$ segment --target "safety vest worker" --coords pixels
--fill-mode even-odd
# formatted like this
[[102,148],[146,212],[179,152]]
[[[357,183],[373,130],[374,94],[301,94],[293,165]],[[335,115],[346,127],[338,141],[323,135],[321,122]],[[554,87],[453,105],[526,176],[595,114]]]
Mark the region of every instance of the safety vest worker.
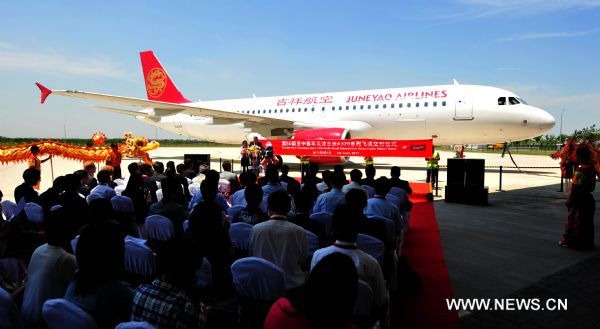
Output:
[[439,164],[440,156],[438,152],[436,151],[434,151],[431,157],[427,158],[426,157],[427,164],[427,168],[432,168],[436,169],[439,168]]

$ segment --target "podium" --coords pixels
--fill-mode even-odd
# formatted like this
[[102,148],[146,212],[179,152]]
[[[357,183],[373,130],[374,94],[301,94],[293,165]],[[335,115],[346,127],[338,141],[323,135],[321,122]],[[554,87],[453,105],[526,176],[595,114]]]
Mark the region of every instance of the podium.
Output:
[[489,191],[488,187],[484,186],[485,172],[485,159],[448,159],[447,166],[447,184],[445,187],[445,202],[454,203],[484,205],[488,205],[488,195]]

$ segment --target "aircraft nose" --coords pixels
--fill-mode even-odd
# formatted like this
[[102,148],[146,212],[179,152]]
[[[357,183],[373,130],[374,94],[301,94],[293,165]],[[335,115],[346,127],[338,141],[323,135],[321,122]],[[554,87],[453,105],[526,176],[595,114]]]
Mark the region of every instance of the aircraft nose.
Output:
[[555,120],[553,116],[547,112],[543,110],[538,108],[534,108],[534,114],[532,119],[530,123],[531,126],[535,127],[540,130],[547,131],[551,130],[555,125]]

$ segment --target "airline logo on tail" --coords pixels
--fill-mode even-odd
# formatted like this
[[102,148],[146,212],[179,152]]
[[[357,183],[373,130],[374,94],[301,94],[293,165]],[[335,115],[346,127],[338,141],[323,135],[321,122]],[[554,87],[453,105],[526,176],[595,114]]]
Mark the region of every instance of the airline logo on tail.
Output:
[[162,95],[166,88],[168,80],[166,72],[160,68],[157,67],[150,70],[146,77],[146,89],[149,96],[153,98],[158,98]]
[[190,101],[185,98],[175,85],[152,51],[145,51],[140,53],[140,56],[147,95],[149,100],[180,104],[183,103],[189,103]]

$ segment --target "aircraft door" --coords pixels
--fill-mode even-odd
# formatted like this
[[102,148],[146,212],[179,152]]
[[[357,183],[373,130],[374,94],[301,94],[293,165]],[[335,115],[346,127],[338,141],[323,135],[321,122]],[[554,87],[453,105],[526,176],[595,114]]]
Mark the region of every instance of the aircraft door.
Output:
[[465,97],[461,97],[456,100],[455,105],[455,111],[454,120],[471,120],[474,118],[473,113],[473,106]]

